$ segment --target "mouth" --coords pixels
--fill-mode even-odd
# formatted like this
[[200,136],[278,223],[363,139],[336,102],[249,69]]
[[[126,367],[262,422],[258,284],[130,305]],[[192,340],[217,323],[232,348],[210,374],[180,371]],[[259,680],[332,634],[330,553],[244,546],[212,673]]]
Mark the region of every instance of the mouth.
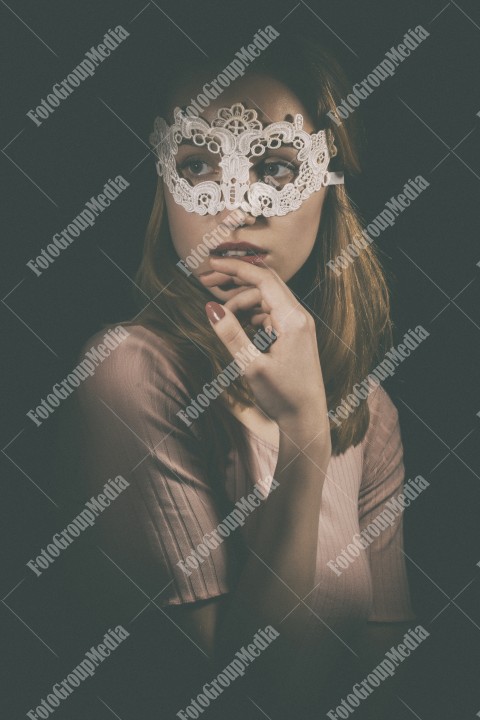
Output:
[[246,242],[242,242],[240,243],[225,243],[218,245],[215,249],[210,252],[210,256],[215,257],[220,257],[237,258],[249,262],[261,264],[264,259],[267,255],[268,251]]

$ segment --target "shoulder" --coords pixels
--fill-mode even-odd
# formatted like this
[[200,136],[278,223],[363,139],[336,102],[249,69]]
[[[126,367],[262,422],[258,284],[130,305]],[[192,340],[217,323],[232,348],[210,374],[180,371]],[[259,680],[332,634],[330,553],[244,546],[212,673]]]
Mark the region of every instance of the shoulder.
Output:
[[87,357],[100,365],[102,359],[108,359],[107,367],[119,369],[123,368],[127,371],[131,369],[137,369],[144,365],[152,366],[165,371],[173,371],[178,365],[178,358],[172,343],[165,336],[143,325],[125,322],[115,325],[106,325],[103,329],[98,331],[85,341],[80,351],[79,358]]
[[85,369],[89,375],[87,381],[82,384],[84,395],[94,393],[130,396],[134,390],[137,397],[139,393],[152,394],[160,389],[175,388],[180,395],[186,393],[184,374],[180,369],[179,358],[171,341],[157,332],[143,325],[124,322],[116,325],[108,325],[88,338],[83,345],[78,356],[76,367]]
[[362,441],[363,457],[363,486],[379,482],[382,477],[386,478],[391,472],[400,468],[402,462],[403,450],[398,411],[395,405],[386,391],[379,385],[370,395],[368,399],[370,414],[370,420],[366,435]]
[[126,357],[144,359],[150,359],[154,356],[158,359],[163,359],[167,362],[174,359],[175,353],[172,343],[163,335],[144,325],[135,323],[123,322],[116,324],[108,324],[88,338],[81,348],[80,355],[84,355],[94,348],[104,345],[111,351],[109,356],[126,359]]
[[394,403],[388,394],[382,386],[378,385],[370,394],[367,399],[370,414],[369,425],[365,436],[362,442],[366,447],[370,444],[374,438],[388,437],[395,429],[399,423],[399,413]]

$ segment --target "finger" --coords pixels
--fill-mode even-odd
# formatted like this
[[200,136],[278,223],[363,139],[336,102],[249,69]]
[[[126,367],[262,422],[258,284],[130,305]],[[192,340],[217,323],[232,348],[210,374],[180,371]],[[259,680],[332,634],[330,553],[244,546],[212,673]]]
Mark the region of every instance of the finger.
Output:
[[243,311],[245,310],[252,309],[256,306],[262,307],[262,296],[260,290],[257,288],[250,288],[252,289],[247,289],[239,293],[229,300],[224,304],[233,312]]
[[210,301],[205,306],[208,318],[216,334],[229,351],[232,357],[238,352],[249,347],[252,344],[236,317],[229,309],[215,302]]
[[262,267],[256,266],[238,259],[231,258],[211,257],[210,259],[211,267],[216,270],[231,275],[234,279],[234,281],[258,287],[261,291],[263,299],[266,303],[267,310],[275,308],[282,316],[299,305],[289,289],[273,269],[266,266]]
[[201,282],[203,286],[208,287],[219,286],[232,281],[232,276],[224,273],[214,271],[214,272],[203,274],[197,278]]
[[197,278],[205,288],[220,287],[227,284],[248,287],[243,281],[238,280],[238,278],[233,277],[224,273],[218,272],[212,272],[197,277]]
[[265,329],[267,326],[271,327],[271,320],[270,316],[266,313],[258,313],[250,316],[250,323],[254,326],[263,326]]

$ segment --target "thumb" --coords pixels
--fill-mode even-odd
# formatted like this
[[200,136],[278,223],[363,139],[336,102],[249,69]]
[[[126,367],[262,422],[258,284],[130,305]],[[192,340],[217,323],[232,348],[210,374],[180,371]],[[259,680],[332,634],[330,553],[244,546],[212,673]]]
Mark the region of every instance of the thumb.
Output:
[[250,346],[251,342],[235,315],[226,307],[211,301],[205,305],[206,312],[214,331],[233,357],[244,348]]

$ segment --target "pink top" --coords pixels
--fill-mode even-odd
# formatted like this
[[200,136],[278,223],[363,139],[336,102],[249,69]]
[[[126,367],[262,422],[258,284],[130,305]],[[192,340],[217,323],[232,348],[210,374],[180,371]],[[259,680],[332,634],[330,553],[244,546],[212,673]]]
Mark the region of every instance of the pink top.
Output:
[[[120,474],[131,483],[96,520],[102,532],[101,547],[120,568],[161,606],[199,601],[231,591],[229,539],[219,544],[189,576],[178,566],[224,518],[209,484],[208,469],[203,466],[200,419],[188,426],[175,414],[190,404],[192,395],[177,369],[174,351],[165,339],[142,325],[123,323],[129,334],[77,389],[88,470],[89,493],[100,493],[107,479]],[[402,516],[384,530],[338,575],[328,565],[383,509],[386,501],[402,491],[404,475],[403,452],[397,410],[384,389],[379,386],[368,398],[372,418],[364,441],[341,455],[331,457],[323,492],[318,539],[316,588],[306,599],[319,632],[336,632],[335,628],[371,621],[399,621],[414,619],[410,601],[404,558]],[[275,473],[278,449],[246,429],[255,469],[253,480],[242,473],[237,449],[230,453],[224,487],[233,502],[251,493],[252,483]],[[102,341],[105,331],[100,331],[86,342],[82,354]],[[240,531],[248,542],[249,522]]]

